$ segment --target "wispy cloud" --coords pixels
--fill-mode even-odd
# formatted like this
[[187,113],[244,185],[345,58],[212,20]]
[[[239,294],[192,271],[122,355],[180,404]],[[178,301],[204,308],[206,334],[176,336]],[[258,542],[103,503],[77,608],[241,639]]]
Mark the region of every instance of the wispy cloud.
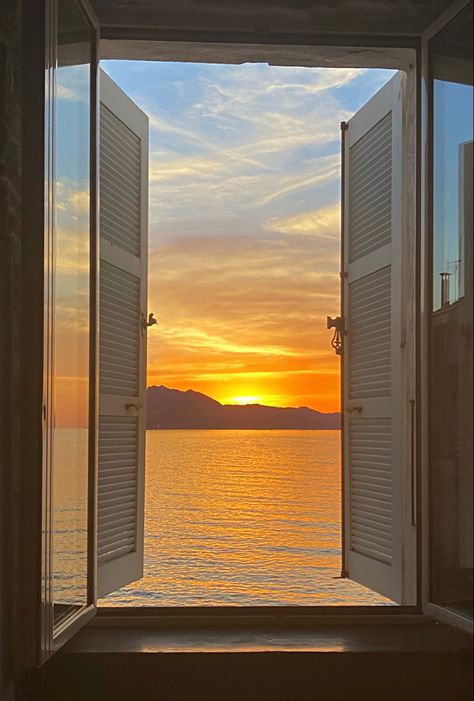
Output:
[[301,234],[310,235],[316,237],[328,237],[332,240],[339,242],[340,208],[339,202],[327,207],[317,210],[302,213],[291,217],[273,218],[264,223],[264,228],[273,231],[277,231],[289,234]]
[[364,71],[356,69],[321,69],[281,68],[254,65],[214,67],[198,73],[190,98],[182,85],[179,91],[184,108],[171,116],[149,94],[140,101],[150,116],[152,149],[150,179],[151,187],[152,221],[163,222],[195,215],[197,205],[213,210],[217,216],[249,210],[261,211],[268,206],[284,206],[280,199],[293,196],[300,197],[318,199],[318,189],[332,183],[335,187],[339,174],[339,122],[348,116],[347,110],[337,98],[337,90],[363,75]]
[[84,64],[59,66],[57,74],[56,95],[59,101],[88,103],[89,99],[90,72],[87,62],[82,63]]

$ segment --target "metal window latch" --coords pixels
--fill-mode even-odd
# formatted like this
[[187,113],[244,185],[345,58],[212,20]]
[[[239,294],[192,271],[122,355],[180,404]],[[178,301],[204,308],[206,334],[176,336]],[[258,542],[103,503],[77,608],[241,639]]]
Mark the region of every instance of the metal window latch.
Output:
[[142,324],[143,330],[144,330],[148,329],[147,328],[157,324],[158,323],[156,318],[154,317],[153,313],[149,313],[148,318],[148,320],[144,315],[143,318]]
[[331,345],[334,349],[337,355],[343,355],[343,337],[344,333],[343,320],[340,316],[334,318],[327,316],[327,329],[334,329],[334,333],[333,337],[331,341]]

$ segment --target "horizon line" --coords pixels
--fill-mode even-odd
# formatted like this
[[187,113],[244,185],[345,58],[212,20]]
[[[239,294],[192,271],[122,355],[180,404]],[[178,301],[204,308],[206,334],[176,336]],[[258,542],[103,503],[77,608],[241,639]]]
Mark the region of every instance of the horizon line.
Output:
[[238,406],[243,407],[256,406],[281,409],[308,409],[324,415],[340,415],[341,411],[324,412],[306,405],[294,406],[283,406],[267,404],[262,404],[257,402],[242,404],[237,402],[235,403],[223,403],[209,395],[191,388],[185,390],[169,387],[163,384],[158,385],[154,384],[146,387],[146,391],[155,388],[163,388],[169,391],[174,391],[182,393],[192,392],[208,398],[222,406]]

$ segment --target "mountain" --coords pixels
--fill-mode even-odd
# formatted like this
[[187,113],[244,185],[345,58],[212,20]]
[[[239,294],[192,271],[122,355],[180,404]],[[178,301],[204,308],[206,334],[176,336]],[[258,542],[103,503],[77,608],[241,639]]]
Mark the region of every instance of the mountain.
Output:
[[224,405],[201,393],[192,390],[182,391],[162,386],[152,386],[147,389],[147,429],[176,429],[340,429],[340,413],[322,413],[307,407],[274,407],[257,404],[243,405]]

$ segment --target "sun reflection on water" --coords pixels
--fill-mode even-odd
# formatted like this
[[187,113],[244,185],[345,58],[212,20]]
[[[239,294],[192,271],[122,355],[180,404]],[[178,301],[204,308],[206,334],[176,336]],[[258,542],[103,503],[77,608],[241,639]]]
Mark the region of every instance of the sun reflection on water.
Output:
[[347,580],[335,579],[340,573],[340,490],[339,431],[156,430],[147,432],[145,551],[145,578],[101,600],[102,605],[194,606],[233,605],[327,605],[388,603],[385,599]]

